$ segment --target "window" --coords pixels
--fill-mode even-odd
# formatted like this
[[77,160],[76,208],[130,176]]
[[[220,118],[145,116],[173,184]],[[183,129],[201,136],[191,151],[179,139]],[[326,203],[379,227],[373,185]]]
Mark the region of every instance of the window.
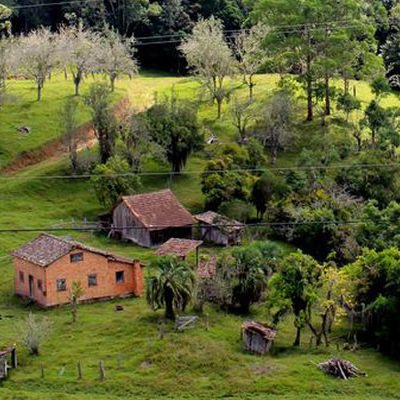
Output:
[[57,291],[61,292],[62,291],[66,291],[67,287],[66,286],[66,280],[64,279],[57,279],[56,283],[57,287]]
[[19,271],[19,279],[21,283],[24,283],[24,273],[21,271]]
[[71,263],[83,261],[83,253],[74,253],[76,254],[71,254],[70,257],[70,261]]
[[89,275],[88,276],[88,287],[93,287],[97,286],[97,275],[93,274]]
[[116,274],[116,283],[124,283],[124,271],[117,271]]
[[42,281],[43,280],[39,279],[37,281],[37,288],[40,290],[44,289],[43,288]]

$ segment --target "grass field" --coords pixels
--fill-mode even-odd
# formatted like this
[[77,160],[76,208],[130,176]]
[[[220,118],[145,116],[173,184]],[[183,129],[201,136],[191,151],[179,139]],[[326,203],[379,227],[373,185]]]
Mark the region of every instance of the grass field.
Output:
[[[26,306],[13,296],[13,271],[9,252],[37,234],[31,232],[21,233],[0,233],[0,347],[17,342],[20,350],[20,368],[12,372],[10,379],[0,385],[0,400],[87,400],[164,399],[254,399],[347,399],[351,400],[400,399],[399,364],[384,357],[372,349],[364,349],[354,353],[338,351],[335,343],[342,343],[340,326],[335,332],[334,344],[329,349],[309,350],[309,333],[305,332],[301,349],[292,349],[294,330],[289,319],[280,329],[272,355],[264,358],[247,355],[242,350],[240,340],[240,325],[244,317],[226,314],[209,306],[196,328],[182,334],[175,333],[169,324],[164,340],[159,338],[158,323],[162,313],[150,311],[143,298],[118,301],[126,309],[119,313],[114,311],[115,302],[79,306],[78,324],[73,325],[68,307],[45,311]],[[59,175],[67,172],[67,159],[45,161],[10,178],[0,175],[0,227],[58,227],[87,220],[92,222],[103,210],[86,180],[35,180],[36,175]],[[46,85],[42,103],[34,102],[35,93],[32,81],[11,82],[9,91],[18,97],[17,102],[0,108],[0,166],[9,162],[22,151],[32,150],[61,135],[57,122],[59,109],[74,87],[60,76],[56,76]],[[196,98],[198,84],[187,79],[147,74],[134,79],[119,82],[115,100],[128,96],[136,107],[142,108],[151,103],[155,92],[163,94],[173,86],[181,97]],[[48,316],[53,323],[52,331],[39,357],[29,357],[20,345],[19,321],[31,311]],[[171,180],[164,176],[144,178],[144,190],[171,187],[186,206],[194,212],[202,208],[203,200],[199,185],[199,176],[184,175]],[[327,360],[331,355],[340,355],[349,359],[368,373],[367,377],[344,382],[324,376],[313,363]],[[114,241],[89,233],[76,233],[73,237],[86,243],[146,261],[152,257],[152,251]],[[204,103],[200,110],[200,118],[211,131],[216,131],[224,142],[231,141],[236,134],[226,111],[221,121],[215,121],[216,109]],[[278,76],[259,76],[255,93],[261,98],[273,90]],[[297,150],[320,130],[318,121],[311,125],[299,124],[300,139]],[[197,155],[189,160],[186,170],[199,171],[206,161]],[[358,93],[366,104],[372,97],[366,83],[357,82]],[[23,138],[16,132],[15,125],[32,126],[32,135]],[[267,320],[266,311],[262,305],[254,309],[252,319]],[[107,378],[103,383],[98,380],[98,364],[101,359],[105,363]],[[147,171],[165,171],[166,167],[153,162],[146,166]],[[400,105],[396,96],[392,95],[383,100],[387,106]],[[281,158],[282,165],[293,163],[296,155],[292,153]],[[84,376],[81,381],[77,379],[76,364],[82,362]],[[89,118],[88,111],[81,107],[79,118],[83,122]],[[337,135],[346,134],[336,126]],[[44,368],[44,378],[40,378],[42,364]],[[208,317],[209,330],[205,329]],[[89,82],[85,82],[84,93]]]

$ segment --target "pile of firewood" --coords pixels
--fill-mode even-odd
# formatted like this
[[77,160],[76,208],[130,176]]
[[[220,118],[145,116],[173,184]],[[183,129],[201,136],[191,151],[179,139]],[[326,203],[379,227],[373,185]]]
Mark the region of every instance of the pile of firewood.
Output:
[[331,359],[327,361],[319,364],[318,363],[318,367],[324,372],[329,375],[331,375],[341,379],[347,380],[353,377],[366,376],[366,374],[358,369],[355,365],[350,362],[346,360],[336,359]]

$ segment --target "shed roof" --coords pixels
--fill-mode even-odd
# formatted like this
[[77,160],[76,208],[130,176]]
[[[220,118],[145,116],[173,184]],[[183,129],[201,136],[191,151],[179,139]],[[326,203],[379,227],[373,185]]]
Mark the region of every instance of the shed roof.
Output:
[[262,336],[267,340],[272,342],[275,338],[278,331],[274,329],[264,325],[258,322],[252,321],[245,321],[242,325],[242,330],[251,331],[257,333]]
[[212,225],[219,228],[222,231],[228,232],[240,231],[244,229],[245,225],[242,223],[217,213],[213,211],[208,211],[203,213],[195,215],[195,219],[200,222],[208,225]]
[[42,267],[46,267],[72,251],[77,249],[84,250],[104,256],[109,259],[125,263],[134,264],[133,260],[91,247],[75,241],[66,239],[45,233],[42,233],[36,238],[13,252],[12,256],[20,258],[38,265]]
[[173,255],[180,257],[186,257],[190,252],[195,250],[204,243],[202,241],[183,239],[171,238],[166,242],[162,245],[159,248],[156,252],[156,255],[160,256]]
[[130,196],[126,196],[122,198],[122,202],[125,203],[128,208],[142,223],[147,228],[154,231],[165,229],[171,227],[180,227],[193,225],[195,221],[193,217],[179,201],[170,189],[167,190]]

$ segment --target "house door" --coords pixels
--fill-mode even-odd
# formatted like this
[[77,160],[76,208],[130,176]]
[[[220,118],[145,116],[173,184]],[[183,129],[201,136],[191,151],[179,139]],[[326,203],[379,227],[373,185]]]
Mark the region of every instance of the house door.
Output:
[[29,275],[29,296],[32,297],[33,297],[34,285],[34,279],[32,275]]

